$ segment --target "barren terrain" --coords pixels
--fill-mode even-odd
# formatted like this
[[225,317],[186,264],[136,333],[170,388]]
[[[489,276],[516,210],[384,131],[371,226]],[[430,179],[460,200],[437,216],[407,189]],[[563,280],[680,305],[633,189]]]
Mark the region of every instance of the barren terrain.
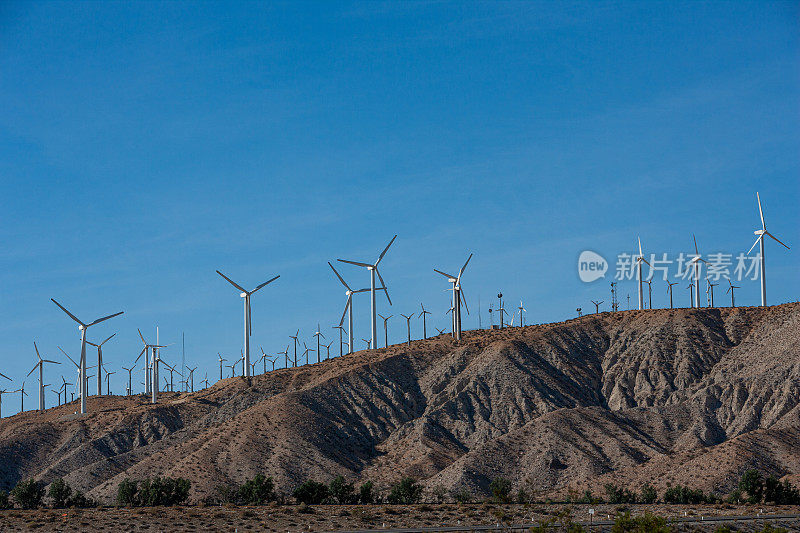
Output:
[[720,493],[730,492],[745,469],[754,467],[768,474],[800,481],[800,303],[763,308],[663,309],[590,315],[562,323],[466,332],[458,345],[448,335],[354,354],[295,369],[284,369],[251,378],[229,378],[194,394],[165,393],[157,406],[150,405],[143,396],[90,397],[88,416],[75,415],[76,402],[39,413],[27,412],[0,420],[0,489],[10,490],[20,479],[32,477],[48,482],[59,477],[101,502],[111,503],[121,479],[164,475],[191,479],[194,503],[214,494],[218,484],[239,483],[261,471],[274,477],[279,491],[287,494],[308,477],[325,482],[340,474],[357,483],[370,479],[383,491],[402,476],[415,476],[427,486],[485,494],[491,480],[500,475],[541,498],[589,488],[599,493],[604,482],[613,481],[636,488],[648,480],[660,490],[677,482]]

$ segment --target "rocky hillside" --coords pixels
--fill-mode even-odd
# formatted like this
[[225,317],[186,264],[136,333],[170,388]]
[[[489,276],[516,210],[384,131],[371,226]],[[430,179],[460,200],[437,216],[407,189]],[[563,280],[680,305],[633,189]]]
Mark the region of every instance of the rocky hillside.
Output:
[[167,475],[191,478],[196,500],[214,492],[216,486],[267,472],[286,493],[307,477],[326,481],[339,473],[355,481],[370,479],[385,487],[406,474],[425,480],[426,485],[483,492],[494,477],[503,476],[538,493],[595,488],[612,479],[635,487],[646,480],[659,487],[678,482],[724,492],[730,490],[744,469],[755,466],[765,472],[797,479],[800,470],[800,303],[766,308],[652,310],[594,314],[562,323],[466,333],[460,345],[445,336],[355,354],[296,369],[284,369],[251,378],[230,378],[194,394],[165,393],[160,404],[152,407],[142,396],[90,398],[88,417],[75,416],[75,403],[38,413],[28,412],[0,420],[0,488],[8,489],[20,479],[33,476],[47,482],[59,476],[98,499],[111,500],[122,478]]

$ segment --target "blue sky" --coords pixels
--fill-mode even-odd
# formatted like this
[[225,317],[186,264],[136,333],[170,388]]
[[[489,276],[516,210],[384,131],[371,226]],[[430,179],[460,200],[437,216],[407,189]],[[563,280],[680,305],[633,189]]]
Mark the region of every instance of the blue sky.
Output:
[[[217,268],[249,287],[280,273],[280,279],[253,297],[253,344],[273,353],[284,348],[297,327],[308,344],[318,321],[333,339],[345,294],[325,263],[338,257],[372,261],[395,232],[399,237],[381,265],[393,299],[390,339],[398,343],[406,333],[401,313],[417,312],[421,300],[433,313],[430,325],[449,325],[447,283],[431,269],[456,270],[471,251],[475,254],[463,281],[471,312],[464,327],[476,327],[479,295],[484,326],[490,297],[501,290],[514,303],[524,298],[531,323],[565,320],[594,299],[610,300],[607,278],[588,285],[579,280],[575,261],[582,250],[593,249],[611,260],[621,251],[633,252],[639,234],[647,252],[690,252],[693,231],[703,252],[747,252],[759,223],[754,191],[761,191],[768,227],[793,249],[767,244],[769,303],[798,300],[800,127],[798,123],[800,8],[792,2],[472,3],[99,3],[4,3],[0,8],[0,193],[3,199],[0,260],[1,371],[19,382],[34,363],[33,340],[47,356],[58,358],[57,344],[78,352],[77,329],[49,300],[53,296],[87,321],[123,309],[126,314],[95,328],[94,338],[119,331],[103,353],[117,371],[141,350],[135,328],[177,344],[185,331],[187,361],[216,376],[216,353],[237,357],[242,344],[241,301],[236,291],[214,273]],[[356,339],[369,335],[367,296],[356,296]],[[748,281],[736,294],[741,305],[758,303],[758,282]],[[366,286],[367,272],[343,264],[340,270],[353,286]],[[48,383],[73,369],[66,363],[46,370]],[[654,283],[654,306],[666,306],[665,284]],[[624,281],[619,293],[635,298],[635,282]],[[172,347],[163,358],[179,362],[181,352]],[[113,388],[122,391],[123,375],[112,376]],[[684,289],[675,302],[687,305]],[[17,410],[12,399],[3,413]]]

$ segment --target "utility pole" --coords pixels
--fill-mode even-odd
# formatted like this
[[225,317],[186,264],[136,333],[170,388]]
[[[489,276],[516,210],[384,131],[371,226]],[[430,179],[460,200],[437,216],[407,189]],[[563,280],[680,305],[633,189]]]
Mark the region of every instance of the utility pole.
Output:
[[619,309],[619,302],[617,296],[617,282],[611,282],[611,288],[612,300],[611,302],[612,312],[617,312]]

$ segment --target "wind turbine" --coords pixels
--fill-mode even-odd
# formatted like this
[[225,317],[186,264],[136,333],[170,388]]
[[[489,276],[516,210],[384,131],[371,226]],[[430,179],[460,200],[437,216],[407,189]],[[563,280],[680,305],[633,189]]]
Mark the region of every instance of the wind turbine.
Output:
[[297,365],[297,347],[299,332],[299,328],[294,336],[288,336],[294,340],[294,359],[293,366],[296,367]]
[[518,307],[520,319],[520,327],[524,326],[524,322],[523,313],[528,311],[524,308],[522,300],[520,302],[520,306]]
[[[338,261],[366,268],[370,273],[371,318],[371,346],[377,346],[376,338],[376,292],[375,275],[377,274],[388,301],[389,305],[392,305],[386,285],[378,269],[378,265],[385,255],[397,236],[395,235],[380,255],[378,259],[374,264],[370,264],[341,259],[337,259]],[[352,326],[349,328],[352,330]]]
[[[97,347],[98,357],[98,368],[102,368],[103,363],[102,356],[102,347],[105,343],[116,335],[116,332],[101,342],[102,343],[97,344],[87,340],[87,344]],[[97,379],[97,394],[99,397],[102,393],[102,381],[101,372],[98,372]]]
[[407,315],[401,314],[407,321],[407,330],[408,334],[407,341],[407,345],[410,346],[411,339],[410,324],[411,319],[414,317],[414,313],[410,314],[412,315]]
[[729,283],[729,288],[726,292],[726,293],[730,292],[731,296],[731,306],[732,308],[736,307],[735,304],[734,293],[734,289],[741,288],[737,286],[733,286],[729,278],[728,279],[727,279]]
[[[153,381],[151,377],[155,355],[157,349],[165,347],[157,343],[155,344],[150,344],[146,342],[139,328],[136,328],[144,347],[135,361],[135,364],[143,354],[145,357],[145,394],[151,393],[152,385]],[[156,382],[156,389],[157,387],[157,380]]]
[[461,305],[463,301],[468,315],[469,311],[465,300],[463,297],[460,282],[461,277],[473,254],[471,253],[462,267],[460,268],[457,277],[434,268],[434,271],[446,277],[452,285],[453,296],[452,300],[453,316],[453,334],[456,340],[460,342],[462,333],[461,322]]
[[332,329],[338,329],[339,331],[340,342],[339,344],[340,358],[343,354],[343,350],[342,346],[343,342],[343,332],[344,328],[341,325],[333,326]]
[[670,308],[671,310],[673,307],[673,297],[672,286],[678,284],[678,282],[668,282],[668,285],[667,290],[669,294]]
[[719,284],[717,283],[718,284],[711,283],[710,279],[706,278],[708,286],[708,288],[710,292],[709,302],[709,306],[713,308],[714,306],[714,297],[713,288]]
[[791,248],[782,242],[776,237],[769,232],[766,228],[759,194],[757,191],[757,198],[762,228],[753,232],[758,236],[753,245],[747,254],[749,255],[753,248],[759,243],[760,263],[761,291],[761,306],[766,306],[766,289],[765,258],[764,235],[768,236],[789,250]]
[[121,368],[122,368],[128,372],[129,376],[127,390],[127,394],[129,397],[132,393],[132,373],[133,369],[135,369],[136,364],[134,363],[130,368],[122,366]]
[[209,382],[207,377],[207,373],[206,372],[204,380],[201,382],[205,384],[205,388],[207,389],[209,385]]
[[436,334],[440,336],[441,335],[445,332],[445,329],[442,329],[436,328],[438,333]]
[[278,355],[283,354],[285,357],[285,368],[289,368],[289,364],[288,351],[289,345],[287,345],[287,347],[284,351],[280,352],[278,352]]
[[317,362],[318,364],[321,360],[320,345],[320,337],[325,338],[324,334],[321,333],[319,324],[318,322],[318,327],[316,333],[312,336],[316,337],[317,343]]
[[326,360],[329,360],[330,356],[329,349],[330,351],[330,346],[332,345],[332,341],[329,341],[329,342],[327,345],[323,343],[322,346],[326,347]]
[[39,373],[39,411],[42,412],[45,410],[45,399],[43,377],[43,363],[49,363],[60,364],[59,362],[43,359],[39,353],[36,343],[34,341],[34,346],[38,360],[36,364],[27,375],[26,377],[33,373],[38,367]]
[[220,380],[224,379],[223,378],[223,361],[227,361],[227,359],[223,358],[222,358],[220,353],[218,353],[218,359],[220,367]]
[[371,346],[371,341],[370,339],[366,339],[362,338],[362,342],[363,340],[367,345],[366,349],[369,350]]
[[597,301],[591,300],[592,302],[596,307],[596,314],[600,313],[599,312],[599,305],[603,303],[603,301]]
[[421,308],[422,310],[418,316],[422,318],[423,320],[423,339],[427,339],[426,317],[426,315],[431,314],[433,314],[432,313],[425,310],[424,305],[420,302]]
[[649,262],[645,259],[642,252],[641,241],[639,237],[637,236],[639,250],[639,254],[636,258],[637,268],[638,294],[638,309],[641,310],[643,309],[643,289],[642,282],[643,284],[642,269],[642,263],[645,263],[652,267]]
[[303,355],[305,357],[306,361],[306,365],[310,364],[309,363],[309,359],[308,354],[310,352],[314,352],[314,350],[310,348],[309,349],[304,341],[303,344],[305,349]]
[[2,395],[5,394],[13,392],[16,392],[14,391],[9,391],[5,389],[0,389],[0,419],[2,416]]
[[215,271],[236,288],[241,291],[240,295],[244,300],[244,357],[245,377],[251,377],[250,370],[250,349],[249,338],[252,334],[251,325],[251,308],[250,299],[253,294],[262,288],[280,277],[279,275],[259,285],[251,291],[248,291],[233,281],[218,270]]
[[196,367],[192,367],[194,368],[189,368],[189,378],[190,392],[194,393],[193,386],[193,372],[198,368]]
[[115,372],[117,371],[106,372],[107,395],[110,395],[110,375],[117,373]]
[[26,391],[25,393],[24,386],[25,382],[23,381],[20,388],[12,392],[19,392],[21,393],[20,398],[21,401],[20,406],[20,412],[21,414],[24,410],[24,396],[28,395]]
[[694,302],[694,287],[693,283],[689,282],[691,283],[686,287],[689,289],[690,295],[690,308],[694,308],[695,307]]
[[694,281],[695,289],[694,302],[696,303],[696,307],[700,309],[700,294],[699,290],[700,282],[699,284],[700,276],[700,267],[699,263],[701,262],[708,263],[700,256],[698,248],[695,235],[693,233],[693,239],[696,252],[694,256],[687,264],[694,264]]
[[[340,356],[342,355],[341,348],[342,325],[346,314],[348,317],[348,353],[352,353],[353,349],[353,302],[352,298],[353,294],[371,291],[371,289],[367,288],[357,290],[353,290],[333,266],[329,261],[328,263],[330,267],[336,276],[345,288],[346,289],[345,294],[347,297],[346,304],[344,309],[338,326],[334,326],[340,329]],[[385,290],[385,286],[379,289],[380,290]]]
[[[80,367],[82,376],[86,376],[86,332],[88,328],[104,321],[124,313],[120,312],[100,318],[87,324],[83,322],[70,312],[58,302],[51,298],[54,303],[72,319],[79,324],[79,329],[81,332],[81,348]],[[81,378],[81,389],[80,393],[81,399],[80,413],[84,415],[87,411],[87,402],[88,390],[86,380]]]
[[263,364],[263,372],[265,375],[267,371],[266,368],[266,363],[267,357],[264,351],[263,352],[263,347],[259,346],[259,348],[262,354],[262,356],[261,360]]
[[[378,314],[378,316],[382,318],[384,323],[385,343],[385,348],[388,348],[388,320],[394,315],[389,315],[388,317],[384,317],[383,315]],[[376,348],[378,347],[376,343]]]

